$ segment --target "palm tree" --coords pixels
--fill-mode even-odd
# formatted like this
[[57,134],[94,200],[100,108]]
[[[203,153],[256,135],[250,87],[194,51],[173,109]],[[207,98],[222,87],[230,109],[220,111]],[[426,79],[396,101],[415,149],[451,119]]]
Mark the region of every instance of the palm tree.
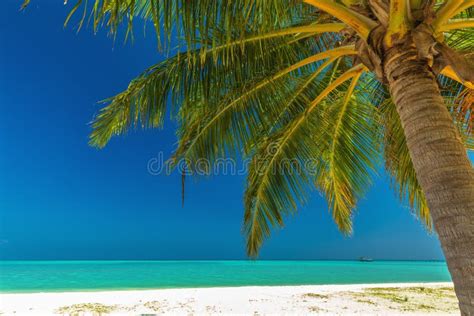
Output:
[[[106,101],[106,105],[94,120],[90,143],[98,147],[104,147],[113,135],[123,134],[133,127],[157,128],[162,126],[167,110],[177,122],[178,145],[171,161],[183,160],[191,171],[201,159],[213,162],[222,157],[251,158],[245,195],[244,231],[247,238],[247,253],[254,257],[273,227],[281,227],[286,216],[294,213],[314,187],[325,196],[335,222],[343,233],[351,234],[351,221],[357,201],[368,187],[381,158],[402,200],[407,200],[429,229],[433,225],[439,237],[454,284],[462,315],[474,315],[474,171],[465,150],[474,148],[473,128],[474,70],[472,66],[474,39],[473,0],[277,0],[199,0],[94,0],[89,6],[81,1],[74,6],[67,20],[78,10],[82,10],[79,28],[90,10],[94,31],[104,24],[114,36],[125,28],[127,37],[133,35],[133,22],[136,17],[152,22],[160,47],[175,55],[153,66],[131,82],[126,90]],[[178,48],[170,48],[171,37],[180,37]]]

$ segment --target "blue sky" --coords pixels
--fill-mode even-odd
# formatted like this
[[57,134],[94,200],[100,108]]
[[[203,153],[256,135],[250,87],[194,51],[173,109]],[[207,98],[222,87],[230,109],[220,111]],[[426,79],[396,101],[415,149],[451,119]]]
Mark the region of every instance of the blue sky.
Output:
[[[20,1],[4,0],[0,3],[0,123],[0,259],[245,259],[244,241],[241,231],[245,176],[219,176],[187,182],[186,203],[181,207],[181,187],[179,174],[152,176],[147,170],[147,162],[162,152],[169,156],[175,145],[174,129],[169,125],[163,130],[133,131],[126,136],[113,139],[105,149],[99,151],[87,145],[90,120],[100,107],[98,101],[121,91],[141,71],[164,58],[156,49],[156,43],[150,29],[146,38],[137,27],[135,42],[124,44],[121,37],[114,43],[104,30],[94,35],[89,27],[77,34],[72,25],[65,29],[62,25],[68,12],[59,0],[34,0],[26,12],[18,12]],[[359,205],[355,219],[354,235],[350,238],[341,236],[332,222],[323,199],[316,191],[308,204],[265,244],[261,253],[262,259],[351,259],[366,256],[382,259],[443,259],[437,236],[429,235],[406,207],[402,206],[391,189],[383,170]]]

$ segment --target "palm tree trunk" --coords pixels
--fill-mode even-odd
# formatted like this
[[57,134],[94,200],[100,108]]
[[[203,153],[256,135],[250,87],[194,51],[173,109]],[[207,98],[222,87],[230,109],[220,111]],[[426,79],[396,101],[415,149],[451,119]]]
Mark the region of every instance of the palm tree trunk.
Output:
[[441,245],[453,280],[462,315],[474,315],[474,171],[458,133],[438,88],[436,78],[425,60],[419,60],[416,49],[411,47],[396,47],[389,50],[385,56],[384,69],[389,85],[391,93],[401,120],[409,150],[419,182],[424,192]]

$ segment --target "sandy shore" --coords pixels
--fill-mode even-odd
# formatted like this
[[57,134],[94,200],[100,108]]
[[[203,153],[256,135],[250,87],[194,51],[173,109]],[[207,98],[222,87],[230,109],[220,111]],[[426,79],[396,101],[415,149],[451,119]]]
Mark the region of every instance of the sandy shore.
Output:
[[0,294],[0,309],[1,315],[136,315],[144,314],[198,315],[225,314],[256,315],[296,314],[301,315],[316,314],[365,315],[370,314],[389,315],[458,315],[457,303],[451,283],[412,283],[408,284],[337,285],[249,287],[205,288],[94,292],[37,293],[23,294]]

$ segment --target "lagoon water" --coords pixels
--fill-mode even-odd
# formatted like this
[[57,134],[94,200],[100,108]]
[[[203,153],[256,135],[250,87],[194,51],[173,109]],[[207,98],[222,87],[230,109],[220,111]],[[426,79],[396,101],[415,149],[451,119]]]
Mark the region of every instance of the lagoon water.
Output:
[[303,285],[414,282],[440,282],[451,281],[445,262],[431,261],[379,261],[369,262],[347,261],[0,261],[0,292],[47,292],[80,291],[172,288],[265,285]]

